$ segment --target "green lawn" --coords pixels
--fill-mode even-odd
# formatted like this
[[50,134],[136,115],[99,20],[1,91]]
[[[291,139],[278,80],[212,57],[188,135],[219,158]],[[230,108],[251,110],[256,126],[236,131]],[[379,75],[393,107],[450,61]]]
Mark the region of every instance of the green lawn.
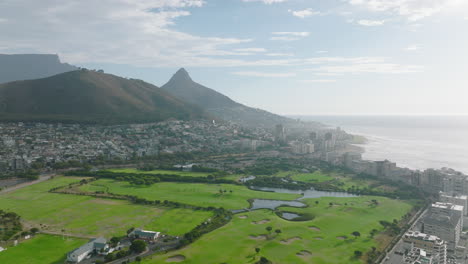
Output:
[[117,173],[123,173],[144,174],[161,174],[174,175],[178,175],[188,177],[205,177],[211,174],[212,173],[198,172],[177,171],[175,170],[159,170],[145,171],[139,170],[132,168],[127,168],[123,169],[110,169],[109,171]]
[[[78,181],[80,178],[69,178],[62,177],[26,187],[11,193],[0,195],[0,209],[17,212],[26,222],[47,231],[56,232],[65,229],[65,233],[92,236],[122,236],[129,227],[139,227],[166,232],[172,235],[180,235],[187,232],[211,216],[211,212],[196,211],[185,209],[173,209],[159,208],[152,206],[134,205],[127,201],[106,199],[97,199],[92,197],[51,193],[47,192],[51,188]],[[39,226],[41,224],[46,225],[45,229]]]
[[[378,222],[382,220],[392,221],[394,219],[399,219],[411,209],[411,205],[405,202],[379,197],[364,196],[353,198],[322,198],[305,200],[311,207],[302,209],[282,208],[287,211],[295,211],[301,213],[310,213],[316,215],[315,219],[303,222],[293,222],[280,219],[274,212],[266,210],[259,210],[247,213],[235,215],[233,220],[227,225],[204,236],[199,240],[185,248],[165,255],[157,255],[144,260],[144,264],[166,263],[167,258],[176,255],[183,255],[186,259],[182,263],[254,263],[254,256],[257,262],[260,256],[265,256],[274,263],[289,264],[312,263],[316,264],[343,263],[360,263],[364,260],[353,258],[354,251],[359,250],[365,253],[373,246],[380,248],[376,238],[370,238],[369,233],[372,229],[383,229]],[[282,231],[279,235],[266,231],[267,225]],[[355,231],[361,232],[361,236],[355,239],[350,234]],[[377,198],[379,205],[374,207],[368,202]],[[256,257],[253,250],[257,247],[261,249],[260,254]],[[340,236],[347,236],[348,238],[340,240]],[[338,205],[329,207],[330,202]],[[269,222],[260,222],[267,219]],[[320,204],[315,204],[316,199]],[[297,254],[302,251],[302,255]]]
[[335,177],[333,177],[333,175],[326,174],[320,171],[316,171],[312,173],[293,173],[291,177],[292,179],[296,181],[309,182],[324,182],[329,181],[335,179]]
[[[224,184],[208,184],[178,183],[162,182],[149,186],[133,185],[129,183],[106,179],[101,179],[97,181],[81,187],[82,190],[94,192],[95,191],[102,191],[106,189],[111,193],[127,195],[133,195],[150,200],[166,200],[200,206],[209,207],[207,206],[222,207],[226,209],[240,209],[249,207],[248,200],[255,198],[270,199],[289,200],[293,200],[301,196],[297,194],[284,194],[268,192],[253,191],[244,186]],[[220,195],[219,189],[228,191]]]
[[16,247],[9,247],[6,251],[0,252],[0,263],[9,264],[9,263],[20,264],[59,264],[64,263],[68,252],[86,243],[87,241],[83,239],[71,238],[67,237],[46,235],[37,235],[37,236],[29,240],[22,242]]

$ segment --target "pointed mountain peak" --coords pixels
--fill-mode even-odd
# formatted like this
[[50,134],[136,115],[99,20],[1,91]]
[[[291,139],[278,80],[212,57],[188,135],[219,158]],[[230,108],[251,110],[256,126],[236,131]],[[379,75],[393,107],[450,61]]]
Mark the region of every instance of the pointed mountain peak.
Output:
[[171,80],[182,81],[192,81],[192,80],[189,74],[184,68],[180,68],[173,76],[171,79]]

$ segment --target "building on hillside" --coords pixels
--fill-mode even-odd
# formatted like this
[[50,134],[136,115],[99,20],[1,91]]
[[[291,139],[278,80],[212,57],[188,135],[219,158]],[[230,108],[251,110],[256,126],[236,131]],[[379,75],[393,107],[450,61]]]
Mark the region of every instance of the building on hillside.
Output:
[[463,226],[463,207],[461,206],[448,203],[439,203],[432,204],[427,215],[422,219],[423,232],[429,235],[433,235],[439,237],[447,242],[447,250],[454,252],[458,244],[462,230]]
[[107,244],[107,240],[104,238],[100,237],[100,238],[93,239],[84,245],[72,251],[67,254],[67,260],[68,262],[77,263],[81,262],[82,260],[91,255],[96,253],[100,253],[105,251],[109,248]]
[[445,241],[436,236],[426,234],[418,232],[409,231],[402,237],[403,245],[403,249],[405,253],[412,252],[416,248],[424,251],[426,257],[432,258],[432,263],[437,264],[446,264],[447,260],[447,245]]
[[280,124],[277,124],[275,128],[275,132],[274,137],[275,135],[275,141],[279,143],[284,143],[286,140],[286,135],[284,126]]
[[150,231],[144,230],[140,228],[137,228],[128,234],[129,239],[130,238],[135,239],[139,239],[147,241],[153,241],[157,239],[159,237],[160,233],[161,232]]

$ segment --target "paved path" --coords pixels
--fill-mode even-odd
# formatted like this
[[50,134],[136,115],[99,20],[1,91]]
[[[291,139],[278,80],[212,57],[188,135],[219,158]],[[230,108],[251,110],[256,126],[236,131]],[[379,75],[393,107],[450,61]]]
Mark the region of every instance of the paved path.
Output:
[[[392,261],[392,256],[393,256],[396,249],[399,248],[402,242],[402,239],[401,236],[397,243],[388,251],[387,251],[385,256],[380,263],[383,264],[390,263],[394,263],[394,261]],[[413,230],[414,227],[425,214],[427,213],[428,209],[429,208],[425,208],[421,214],[417,214],[410,220],[411,226],[406,230],[403,232],[405,233],[410,230]]]
[[29,186],[45,181],[50,179],[53,175],[42,175],[44,176],[40,176],[38,180],[31,181],[29,182],[23,183],[7,188],[0,191],[0,194],[4,194],[9,193],[16,190]]

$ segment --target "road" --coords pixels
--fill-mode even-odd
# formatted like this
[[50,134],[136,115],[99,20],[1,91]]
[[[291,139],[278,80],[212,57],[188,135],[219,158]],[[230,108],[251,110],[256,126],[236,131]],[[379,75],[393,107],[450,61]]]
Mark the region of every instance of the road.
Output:
[[[397,262],[392,261],[392,256],[394,256],[397,254],[394,254],[395,250],[400,247],[400,246],[402,242],[401,237],[400,237],[399,241],[388,251],[383,259],[380,263],[382,264],[386,264],[399,263]],[[423,216],[427,214],[428,208],[426,208],[422,213],[418,214],[417,214],[409,221],[412,223],[410,227],[406,230],[405,229],[405,233],[410,230],[413,230],[415,225],[416,225]]]

